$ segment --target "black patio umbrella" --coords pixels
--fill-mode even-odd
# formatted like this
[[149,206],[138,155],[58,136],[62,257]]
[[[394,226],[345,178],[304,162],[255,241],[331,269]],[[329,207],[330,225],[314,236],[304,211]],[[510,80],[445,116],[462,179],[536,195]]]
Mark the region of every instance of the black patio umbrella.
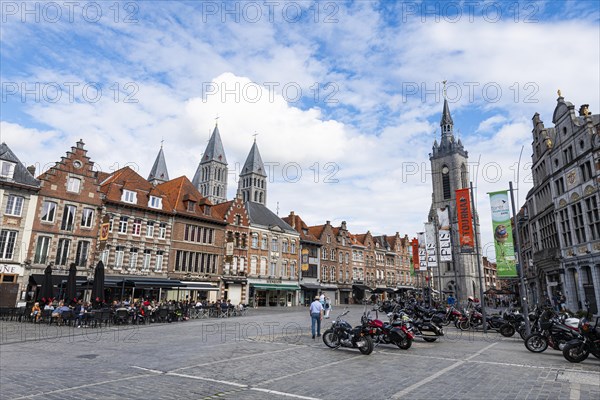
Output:
[[54,291],[52,279],[52,268],[49,264],[44,271],[44,276],[42,282],[42,287],[39,293],[38,298],[43,304],[47,304],[52,302],[54,298]]
[[105,302],[104,293],[104,266],[102,261],[99,261],[95,269],[94,273],[94,277],[93,281],[91,298],[94,305],[99,306]]
[[75,263],[71,263],[70,266],[69,273],[66,285],[65,296],[66,304],[77,303],[76,292],[76,277],[77,269]]

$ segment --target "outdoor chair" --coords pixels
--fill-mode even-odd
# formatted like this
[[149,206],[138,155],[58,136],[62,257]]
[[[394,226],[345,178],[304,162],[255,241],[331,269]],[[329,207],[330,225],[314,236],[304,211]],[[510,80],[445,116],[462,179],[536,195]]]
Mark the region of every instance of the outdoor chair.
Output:
[[156,316],[156,319],[160,322],[166,322],[169,314],[169,310],[165,308],[162,308],[155,312]]
[[51,317],[53,310],[42,310],[42,316],[40,320],[41,322],[46,323],[51,323],[52,315]]
[[117,309],[115,313],[115,319],[114,317],[115,324],[128,324],[129,322],[130,316],[128,310],[124,309]]
[[72,311],[66,311],[62,313],[59,320],[60,320],[60,323],[64,325],[69,326],[71,325],[74,319],[74,315]]

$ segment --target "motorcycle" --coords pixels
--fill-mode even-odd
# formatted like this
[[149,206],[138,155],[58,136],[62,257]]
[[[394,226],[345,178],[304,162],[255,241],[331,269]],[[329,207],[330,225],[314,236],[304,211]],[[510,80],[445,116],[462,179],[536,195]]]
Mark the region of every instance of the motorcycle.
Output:
[[390,319],[392,322],[400,320],[404,322],[408,329],[414,332],[414,336],[423,338],[427,342],[435,342],[439,336],[444,336],[443,328],[430,320],[419,318],[412,319],[405,311],[401,311],[398,313],[393,313]]
[[[362,324],[367,326],[375,344],[393,344],[405,350],[411,347],[414,336],[413,332],[410,329],[403,321],[390,321],[389,324],[378,319],[378,315],[376,313],[376,319],[372,319],[370,316],[370,312],[365,312],[361,320]],[[393,315],[393,313],[388,313],[388,317]]]
[[565,318],[559,318],[553,315],[551,311],[546,311],[540,316],[539,323],[540,331],[533,333],[526,337],[525,342],[526,347],[530,352],[540,353],[546,350],[550,346],[556,350],[563,350],[566,344],[570,341],[578,337],[578,328],[573,326],[571,320],[570,324],[565,324]]
[[461,318],[462,317],[462,313],[453,306],[447,308],[447,310],[443,313],[438,313],[438,318],[440,318],[440,324],[443,326],[448,326],[451,322],[455,322]]
[[371,354],[374,348],[374,343],[369,333],[369,329],[364,323],[358,326],[353,327],[346,321],[341,318],[349,313],[349,310],[346,310],[333,321],[331,327],[323,333],[323,342],[330,348],[348,347],[349,348],[358,348],[361,353],[366,355]]
[[592,327],[586,318],[581,319],[578,326],[579,328],[579,336],[567,343],[562,350],[564,358],[573,363],[578,363],[585,360],[591,352],[595,357],[600,358],[600,329],[598,325],[600,317],[596,319],[595,327]]
[[[496,315],[486,316],[486,326],[487,330],[493,330],[498,332],[505,337],[512,337],[516,331],[513,325],[502,316]],[[465,331],[471,328],[478,329],[483,327],[483,314],[478,309],[474,309],[470,312],[467,312],[466,316],[459,321],[458,326],[459,329]]]

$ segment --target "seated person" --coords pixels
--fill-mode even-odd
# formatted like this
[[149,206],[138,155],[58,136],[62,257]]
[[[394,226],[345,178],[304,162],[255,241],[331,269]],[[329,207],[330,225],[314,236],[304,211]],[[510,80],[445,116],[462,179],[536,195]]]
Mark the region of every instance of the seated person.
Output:
[[65,306],[63,302],[62,301],[59,303],[59,307],[55,309],[54,310],[51,315],[52,317],[56,317],[60,322],[62,319],[62,317],[65,312],[71,311],[71,309],[69,307]]
[[31,316],[33,321],[38,323],[41,317],[41,309],[39,303],[40,302],[35,302],[35,303],[32,308]]

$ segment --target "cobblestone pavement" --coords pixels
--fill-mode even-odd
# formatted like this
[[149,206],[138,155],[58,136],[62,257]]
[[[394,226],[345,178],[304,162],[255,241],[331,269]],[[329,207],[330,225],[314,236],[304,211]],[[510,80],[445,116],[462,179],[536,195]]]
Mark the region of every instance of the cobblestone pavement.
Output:
[[[449,327],[444,338],[432,344],[417,340],[408,351],[389,346],[378,346],[372,355],[364,356],[355,350],[329,349],[319,340],[310,338],[310,320],[306,308],[252,311],[249,316],[224,319],[195,320],[171,324],[83,329],[1,321],[0,329],[0,399],[123,399],[167,399],[182,398],[205,399],[380,399],[399,398],[424,399],[600,399],[600,360],[592,356],[580,364],[571,364],[564,359],[561,352],[550,350],[537,355],[527,351],[520,339],[491,334],[485,337],[479,332],[461,332]],[[353,324],[358,322],[363,309],[354,306],[346,319]],[[331,322],[324,319],[323,331]]]

